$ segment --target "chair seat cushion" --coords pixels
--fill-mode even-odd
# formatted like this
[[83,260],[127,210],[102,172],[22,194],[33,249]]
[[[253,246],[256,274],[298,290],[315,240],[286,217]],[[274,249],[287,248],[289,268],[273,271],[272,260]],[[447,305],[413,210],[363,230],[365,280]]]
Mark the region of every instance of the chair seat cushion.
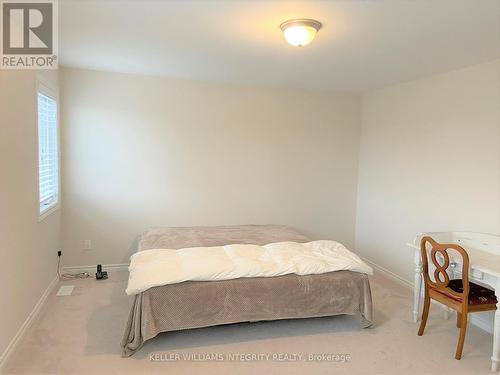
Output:
[[[494,291],[477,284],[469,282],[469,295],[468,302],[470,305],[491,304],[497,304],[497,299]],[[459,293],[463,293],[463,288],[462,279],[455,279],[450,281],[448,287],[454,291]]]

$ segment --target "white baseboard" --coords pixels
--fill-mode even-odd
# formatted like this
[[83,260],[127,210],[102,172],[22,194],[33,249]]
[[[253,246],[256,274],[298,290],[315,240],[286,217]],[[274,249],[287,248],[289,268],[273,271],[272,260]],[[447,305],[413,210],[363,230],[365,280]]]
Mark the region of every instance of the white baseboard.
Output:
[[[414,288],[414,283],[394,273],[366,258],[361,258],[374,269],[374,271],[382,274],[386,277],[392,280],[400,285],[413,290]],[[494,327],[493,319],[489,319],[483,315],[486,314],[481,315],[478,313],[469,314],[471,323],[487,332],[493,334]],[[437,302],[436,303],[443,307],[445,307]]]
[[55,287],[59,282],[57,275],[50,283],[26,319],[8,345],[0,357],[0,372],[3,369],[12,353],[13,353],[15,349],[28,329],[35,320],[44,304],[45,304],[50,294]]
[[[73,266],[63,267],[62,269],[62,273],[72,273],[87,272],[91,274],[96,272],[96,265],[86,265],[82,266]],[[102,264],[103,270],[127,271],[128,269],[129,264]]]
[[491,320],[479,315],[483,313],[477,313],[469,314],[471,323],[482,329],[487,332],[491,333],[492,335],[494,332],[494,312],[491,312]]
[[366,258],[362,257],[362,260],[371,266],[375,271],[380,273],[399,284],[407,288],[413,289],[414,283],[413,283],[381,266]]
[[[60,280],[58,279],[57,275],[50,283],[24,322],[10,342],[4,351],[0,356],[0,373],[6,364],[9,358],[21,340],[23,336],[31,325],[36,319],[41,309],[46,302],[48,297]],[[96,271],[96,266],[92,265],[90,266],[83,266],[63,267],[61,272],[68,273],[87,272],[91,273]],[[128,264],[103,264],[103,270],[111,270],[124,271],[128,270]]]

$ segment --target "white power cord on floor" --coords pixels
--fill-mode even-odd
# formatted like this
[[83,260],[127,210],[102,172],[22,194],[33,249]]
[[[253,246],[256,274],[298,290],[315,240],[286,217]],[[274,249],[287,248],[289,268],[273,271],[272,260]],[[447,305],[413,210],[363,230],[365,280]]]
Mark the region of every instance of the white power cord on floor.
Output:
[[88,272],[70,273],[62,273],[61,275],[60,268],[60,261],[61,257],[59,256],[58,255],[57,272],[60,281],[79,279],[84,279],[89,277],[90,276]]

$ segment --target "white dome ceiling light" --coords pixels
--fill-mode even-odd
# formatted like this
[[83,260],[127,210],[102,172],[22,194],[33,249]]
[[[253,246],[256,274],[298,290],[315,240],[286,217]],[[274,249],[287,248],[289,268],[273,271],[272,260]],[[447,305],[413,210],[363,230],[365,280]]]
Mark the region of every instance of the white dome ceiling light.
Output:
[[311,19],[292,19],[294,20],[289,20],[281,24],[280,27],[284,34],[286,41],[291,45],[300,47],[305,46],[311,43],[315,36],[322,26],[321,22]]

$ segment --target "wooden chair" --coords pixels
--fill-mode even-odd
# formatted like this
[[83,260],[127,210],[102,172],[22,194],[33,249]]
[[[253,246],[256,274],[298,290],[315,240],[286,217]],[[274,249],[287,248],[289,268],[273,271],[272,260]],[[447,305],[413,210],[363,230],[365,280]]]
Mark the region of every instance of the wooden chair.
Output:
[[[467,253],[461,246],[454,244],[439,244],[430,237],[426,236],[421,239],[421,251],[425,292],[421,324],[418,333],[419,337],[423,334],[427,321],[430,305],[431,298],[449,307],[457,312],[457,327],[460,328],[459,340],[457,346],[455,358],[458,360],[461,359],[467,326],[468,313],[492,310],[496,310],[496,305],[497,301],[495,296],[494,291],[473,283],[469,281],[469,258]],[[462,278],[458,279],[450,280],[447,270],[450,265],[450,257],[448,252],[451,248],[460,254],[462,259]],[[430,259],[436,268],[434,272],[434,281],[430,280],[428,268],[428,257],[427,244],[431,244]],[[437,256],[439,252],[442,263],[439,262]]]

